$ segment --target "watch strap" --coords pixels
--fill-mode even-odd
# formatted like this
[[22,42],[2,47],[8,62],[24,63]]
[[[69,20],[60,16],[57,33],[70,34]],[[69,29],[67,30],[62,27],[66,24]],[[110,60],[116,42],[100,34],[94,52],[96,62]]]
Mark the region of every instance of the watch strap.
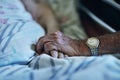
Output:
[[92,56],[98,56],[99,54],[98,55],[99,51],[97,50],[99,50],[98,46],[99,48],[99,43],[100,43],[99,39],[95,37],[91,37],[90,39],[89,37],[86,43],[90,50]]
[[99,52],[98,49],[99,51],[98,47],[96,48],[90,48],[91,54],[93,56],[98,56],[99,55],[98,52]]

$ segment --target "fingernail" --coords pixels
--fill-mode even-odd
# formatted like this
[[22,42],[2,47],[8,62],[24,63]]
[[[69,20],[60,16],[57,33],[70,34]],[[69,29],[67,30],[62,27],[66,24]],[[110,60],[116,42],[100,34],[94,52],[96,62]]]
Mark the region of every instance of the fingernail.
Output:
[[56,50],[50,52],[52,57],[57,58],[58,56],[58,51],[54,51]]

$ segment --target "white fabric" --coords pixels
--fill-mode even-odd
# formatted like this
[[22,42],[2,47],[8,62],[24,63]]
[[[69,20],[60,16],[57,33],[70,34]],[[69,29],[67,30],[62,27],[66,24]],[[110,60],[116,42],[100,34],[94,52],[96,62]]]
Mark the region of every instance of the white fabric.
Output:
[[20,0],[0,0],[0,66],[2,66],[10,64],[25,64],[29,62],[32,58],[33,56],[34,58],[35,51],[31,49],[32,44],[35,44],[41,36],[43,36],[45,33],[42,27],[35,22],[32,18],[32,17],[25,9],[23,5]]
[[91,57],[74,57],[62,59],[56,59],[44,54],[44,55],[39,56],[34,59],[30,64],[31,69],[26,65],[11,65],[5,66],[0,68],[0,80],[120,80],[120,60],[119,60],[112,56],[106,55],[107,56]]

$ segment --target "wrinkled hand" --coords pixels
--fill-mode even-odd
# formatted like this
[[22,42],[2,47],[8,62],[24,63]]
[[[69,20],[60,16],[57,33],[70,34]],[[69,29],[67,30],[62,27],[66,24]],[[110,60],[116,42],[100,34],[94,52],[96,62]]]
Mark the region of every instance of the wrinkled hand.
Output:
[[36,50],[38,54],[40,54],[44,52],[52,56],[55,56],[56,52],[57,54],[56,56],[60,55],[58,54],[57,51],[61,53],[62,51],[62,55],[60,56],[68,56],[66,55],[70,56],[74,56],[85,55],[87,54],[81,54],[83,53],[87,53],[85,51],[86,49],[85,44],[84,44],[81,42],[77,40],[74,40],[64,35],[59,31],[56,32],[51,34],[49,34],[45,36],[40,38],[36,46]]

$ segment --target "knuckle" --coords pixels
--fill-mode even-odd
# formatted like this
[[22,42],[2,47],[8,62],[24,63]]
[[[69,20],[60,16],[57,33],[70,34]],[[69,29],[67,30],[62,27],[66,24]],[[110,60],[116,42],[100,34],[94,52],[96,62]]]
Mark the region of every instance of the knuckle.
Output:
[[61,38],[63,34],[61,33],[63,32],[58,31],[51,34],[51,37],[52,35],[55,39],[60,38]]
[[42,37],[40,37],[38,41],[42,40],[44,37],[43,35]]
[[58,38],[57,37],[55,41],[58,43],[60,42],[60,39]]
[[52,43],[49,42],[45,43],[45,46],[49,47],[51,44]]
[[56,37],[58,36],[58,33],[56,32],[52,34]]
[[57,48],[55,44],[51,42],[49,42],[45,44],[44,47],[46,50],[56,50]]

